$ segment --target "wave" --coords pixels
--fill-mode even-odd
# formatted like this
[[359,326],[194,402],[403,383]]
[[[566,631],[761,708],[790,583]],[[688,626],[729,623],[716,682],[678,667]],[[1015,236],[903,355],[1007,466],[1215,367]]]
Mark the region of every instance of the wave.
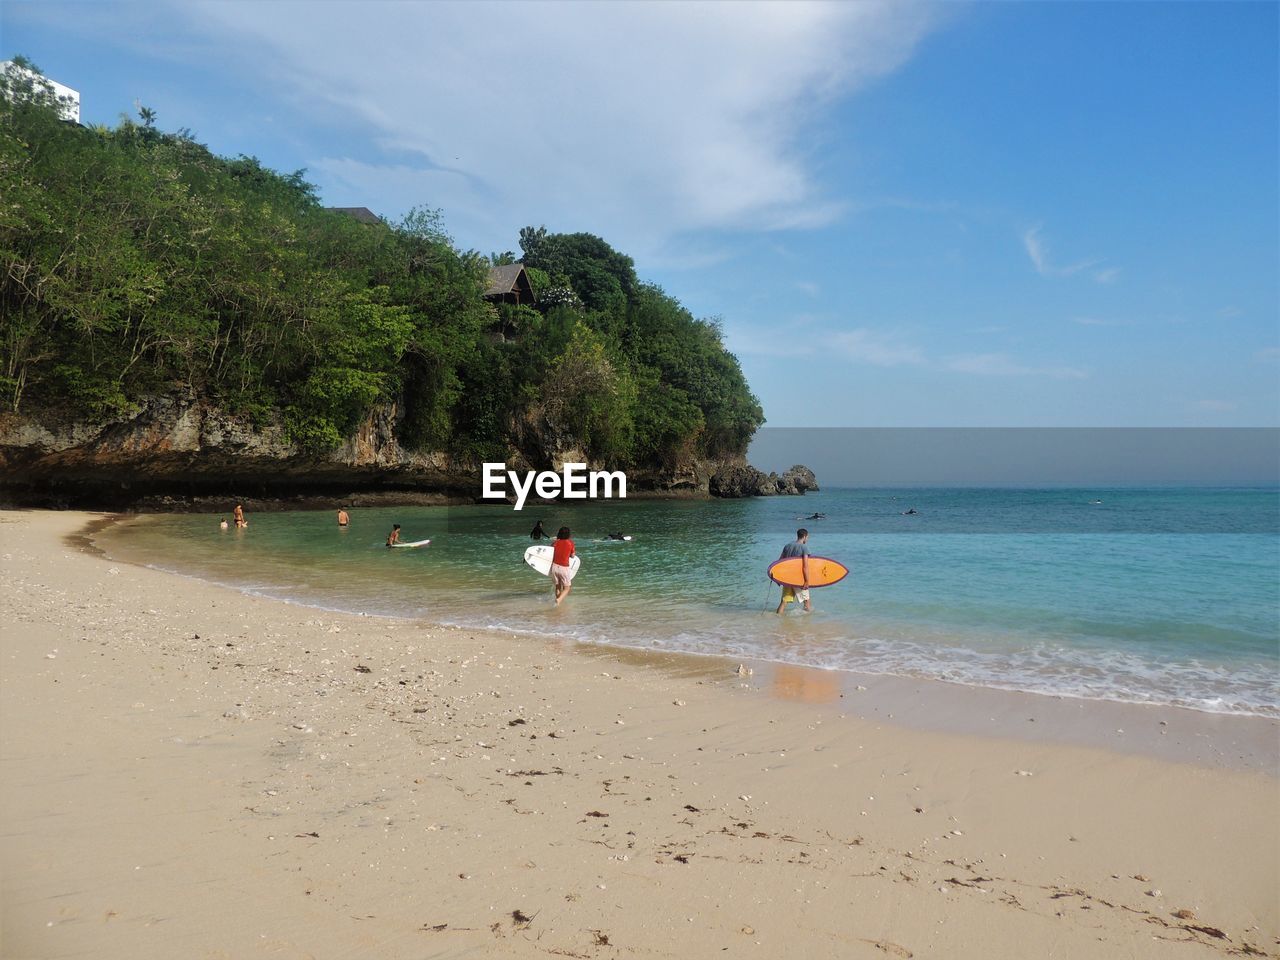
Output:
[[451,616],[440,623],[469,629],[494,629],[519,635],[536,635],[582,643],[776,663],[855,674],[905,677],[1055,697],[1186,708],[1213,714],[1280,718],[1280,684],[1265,664],[1231,666],[1190,659],[1178,662],[1155,660],[1120,651],[1084,650],[1044,643],[989,652],[958,644],[926,644],[902,638],[844,637],[796,653],[760,642],[760,638],[727,637],[722,631],[689,631],[645,638],[604,630],[593,624],[532,627],[496,616]]

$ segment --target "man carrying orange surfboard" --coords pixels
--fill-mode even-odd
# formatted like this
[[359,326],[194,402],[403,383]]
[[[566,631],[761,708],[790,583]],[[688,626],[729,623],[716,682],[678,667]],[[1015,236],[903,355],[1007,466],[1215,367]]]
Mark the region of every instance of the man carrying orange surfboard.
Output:
[[807,543],[809,532],[802,528],[797,531],[797,539],[783,547],[780,559],[785,559],[798,557],[802,558],[803,586],[799,588],[783,585],[782,596],[775,612],[780,615],[785,612],[785,605],[790,602],[800,601],[807,612],[811,611],[809,588],[809,560],[810,553]]

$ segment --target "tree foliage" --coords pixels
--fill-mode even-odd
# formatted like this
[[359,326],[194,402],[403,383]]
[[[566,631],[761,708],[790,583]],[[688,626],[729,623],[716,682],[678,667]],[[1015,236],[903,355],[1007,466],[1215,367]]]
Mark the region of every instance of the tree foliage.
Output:
[[512,252],[485,256],[456,249],[437,209],[415,208],[399,224],[367,224],[325,209],[302,171],[281,175],[251,157],[219,158],[185,132],[163,133],[149,108],[113,127],[86,128],[60,120],[57,97],[37,77],[21,72],[0,76],[0,397],[8,408],[61,409],[79,416],[110,418],[157,394],[195,397],[261,418],[277,417],[301,446],[317,452],[336,447],[379,404],[396,404],[403,444],[503,460],[515,446],[537,461],[551,442],[620,464],[643,465],[741,452],[763,417],[734,357],[725,350],[716,323],[696,319],[664,291],[637,280],[633,262],[597,236],[524,228],[518,240],[538,304],[493,306],[482,298],[489,266],[514,261]]

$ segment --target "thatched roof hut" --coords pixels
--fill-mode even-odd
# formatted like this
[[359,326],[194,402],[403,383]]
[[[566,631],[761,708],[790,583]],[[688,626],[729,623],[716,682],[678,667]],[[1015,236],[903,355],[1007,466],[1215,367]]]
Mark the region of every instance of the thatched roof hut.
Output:
[[488,285],[484,293],[484,298],[491,301],[518,304],[533,304],[535,299],[530,280],[523,264],[516,263],[491,268],[488,278]]
[[326,207],[327,211],[344,214],[353,218],[360,222],[368,224],[382,224],[383,220],[366,207]]

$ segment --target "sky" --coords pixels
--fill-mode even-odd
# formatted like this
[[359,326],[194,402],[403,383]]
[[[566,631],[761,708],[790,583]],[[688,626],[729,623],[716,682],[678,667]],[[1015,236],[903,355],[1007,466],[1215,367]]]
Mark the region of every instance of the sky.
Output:
[[599,234],[699,317],[717,317],[773,427],[1227,427],[1280,425],[1280,5],[1273,3],[612,3],[146,2],[6,0],[0,8],[0,57],[26,54],[51,78],[81,91],[83,123],[113,123],[141,103],[156,111],[162,129],[186,128],[218,154],[251,154],[278,170],[305,169],[327,206],[366,206],[393,221],[415,206],[437,207],[460,248],[514,252],[522,225]]
[[[811,469],[825,486],[954,486],[1275,487],[1280,485],[1280,429],[1272,427],[1242,428],[1201,427],[1193,428],[784,428],[766,427],[758,432],[749,449],[750,462],[763,470],[781,473],[799,462]],[[1270,500],[1273,525],[1280,520],[1280,498]]]

